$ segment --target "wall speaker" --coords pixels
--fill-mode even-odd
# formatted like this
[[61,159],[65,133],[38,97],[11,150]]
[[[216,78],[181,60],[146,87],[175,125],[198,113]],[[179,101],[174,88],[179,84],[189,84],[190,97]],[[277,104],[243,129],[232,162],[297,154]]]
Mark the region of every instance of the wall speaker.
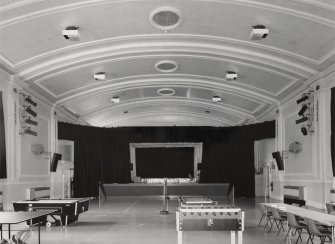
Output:
[[275,151],[277,152],[273,152],[272,155],[275,160],[276,161],[278,170],[284,170],[284,166],[282,158],[279,151]]
[[56,172],[57,170],[58,161],[61,160],[62,156],[61,154],[55,153],[54,152],[50,166],[50,171],[52,172]]

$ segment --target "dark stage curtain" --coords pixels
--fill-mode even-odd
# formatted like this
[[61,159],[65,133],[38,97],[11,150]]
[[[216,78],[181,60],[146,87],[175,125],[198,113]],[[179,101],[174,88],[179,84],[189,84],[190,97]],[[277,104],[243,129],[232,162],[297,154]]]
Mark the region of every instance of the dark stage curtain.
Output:
[[235,184],[235,192],[237,196],[243,196],[250,197],[254,196],[254,141],[269,138],[275,138],[275,122],[271,121],[258,124],[244,126],[228,127],[131,127],[109,128],[100,128],[62,123],[58,123],[58,139],[71,140],[75,142],[75,153],[74,187],[75,197],[97,196],[98,192],[98,182],[101,181],[105,183],[130,183],[130,158],[129,143],[158,142],[203,142],[203,167],[200,178],[202,183],[216,183],[227,182]]
[[6,154],[5,135],[5,131],[4,112],[2,96],[2,92],[0,90],[0,179],[2,179],[7,178],[6,159]]
[[331,154],[332,162],[333,176],[335,176],[335,87],[331,89],[331,125]]

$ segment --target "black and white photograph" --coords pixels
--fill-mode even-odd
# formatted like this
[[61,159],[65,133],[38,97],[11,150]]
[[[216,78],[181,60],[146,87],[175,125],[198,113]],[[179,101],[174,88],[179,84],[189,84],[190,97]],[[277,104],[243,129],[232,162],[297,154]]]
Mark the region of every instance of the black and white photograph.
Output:
[[335,244],[335,0],[0,0],[0,244],[231,244]]

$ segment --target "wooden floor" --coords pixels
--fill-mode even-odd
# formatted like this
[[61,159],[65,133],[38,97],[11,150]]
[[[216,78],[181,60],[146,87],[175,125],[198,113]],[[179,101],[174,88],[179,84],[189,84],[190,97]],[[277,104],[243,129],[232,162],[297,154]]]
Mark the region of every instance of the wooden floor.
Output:
[[[98,201],[93,201],[88,212],[80,215],[78,222],[66,227],[52,227],[50,228],[42,227],[41,232],[41,243],[48,244],[91,244],[95,243],[118,244],[146,244],[150,243],[165,244],[177,243],[177,236],[175,220],[175,209],[177,205],[177,200],[170,200],[169,207],[170,214],[162,217],[159,213],[162,208],[162,201],[158,199],[123,197],[119,197],[104,201],[99,204]],[[263,226],[259,227],[258,223],[261,215],[257,207],[257,203],[265,199],[241,199],[235,200],[235,205],[245,210],[246,214],[245,229],[243,236],[243,244],[284,244],[285,233],[281,233],[277,238],[275,230],[269,233],[263,230]],[[184,232],[183,244],[207,244],[230,243],[230,232]],[[37,233],[33,232],[27,243],[32,244],[37,243]],[[306,243],[307,238],[305,237],[303,243]],[[18,229],[24,226],[17,226]]]

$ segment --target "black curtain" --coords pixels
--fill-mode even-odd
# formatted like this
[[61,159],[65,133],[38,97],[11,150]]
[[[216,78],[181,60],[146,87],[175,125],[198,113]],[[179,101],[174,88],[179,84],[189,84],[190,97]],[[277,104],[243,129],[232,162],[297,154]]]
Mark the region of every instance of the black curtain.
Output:
[[6,159],[6,154],[5,135],[5,129],[4,114],[3,101],[2,97],[2,93],[0,90],[0,179],[2,179],[7,178]]
[[333,176],[335,176],[335,87],[331,89],[331,112],[330,110],[331,116],[331,154],[332,162]]
[[97,196],[98,192],[98,182],[101,181],[105,183],[130,183],[130,158],[129,143],[158,142],[203,142],[203,167],[200,179],[202,183],[214,183],[227,182],[235,184],[235,192],[237,196],[243,196],[250,197],[254,196],[254,141],[269,138],[275,138],[275,122],[271,121],[258,124],[244,126],[228,127],[136,127],[102,128],[83,126],[66,123],[58,123],[58,139],[71,140],[75,142],[75,150],[74,189],[75,197]]

